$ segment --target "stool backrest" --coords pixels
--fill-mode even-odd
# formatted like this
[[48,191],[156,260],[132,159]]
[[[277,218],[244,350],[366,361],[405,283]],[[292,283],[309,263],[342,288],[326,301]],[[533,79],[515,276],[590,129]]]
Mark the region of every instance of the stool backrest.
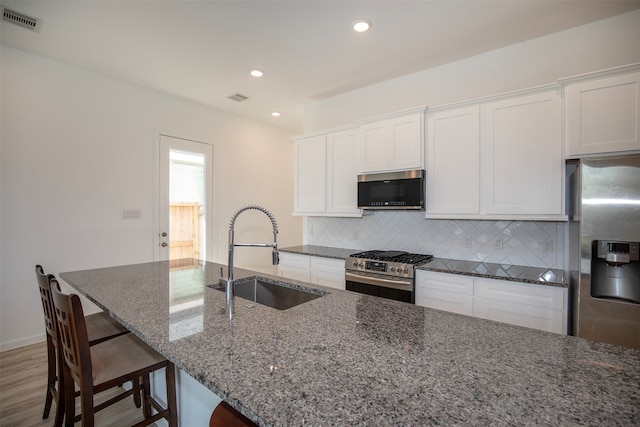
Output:
[[42,266],[36,265],[35,270],[43,308],[45,327],[46,332],[57,345],[57,333],[56,318],[54,310],[53,301],[49,280],[55,276],[45,274]]
[[89,381],[88,385],[92,385],[92,373],[90,349],[83,311],[79,296],[75,294],[68,295],[61,292],[57,279],[53,278],[50,281],[59,336],[59,348],[63,354],[72,378],[79,384],[84,384],[83,380]]

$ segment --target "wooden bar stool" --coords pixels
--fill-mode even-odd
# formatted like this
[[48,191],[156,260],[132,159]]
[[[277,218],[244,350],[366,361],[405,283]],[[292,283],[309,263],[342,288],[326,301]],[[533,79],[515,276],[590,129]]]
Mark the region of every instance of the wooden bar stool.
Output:
[[[47,356],[48,361],[47,386],[43,419],[48,418],[53,400],[56,400],[56,415],[54,427],[62,426],[64,412],[64,403],[62,399],[61,387],[62,375],[62,366],[64,362],[62,355],[58,350],[58,335],[51,291],[50,280],[54,275],[46,275],[41,265],[36,265],[35,270],[42,303],[46,334]],[[95,344],[130,332],[104,312],[100,312],[85,317],[90,346]],[[136,401],[138,408],[140,404],[139,395]]]
[[211,416],[209,427],[256,427],[258,426],[241,413],[224,401],[222,401],[214,410]]
[[[60,292],[56,279],[50,279],[59,337],[59,346],[64,356],[63,378],[65,402],[74,401],[74,384],[79,387],[81,403],[81,419],[83,427],[94,427],[94,413],[135,393],[143,393],[142,405],[144,418],[136,427],[149,425],[163,418],[167,420],[169,427],[177,427],[177,418],[174,365],[133,334],[127,334],[90,346],[87,333],[87,328],[80,299],[76,294],[67,295]],[[150,374],[164,367],[166,378],[167,407],[163,408],[150,394]],[[94,405],[94,395],[129,381],[133,381],[142,377],[142,384],[135,384],[131,390],[126,390],[118,395],[98,405]],[[75,405],[65,405],[65,425],[71,427],[75,419]],[[154,408],[157,413],[152,415]]]

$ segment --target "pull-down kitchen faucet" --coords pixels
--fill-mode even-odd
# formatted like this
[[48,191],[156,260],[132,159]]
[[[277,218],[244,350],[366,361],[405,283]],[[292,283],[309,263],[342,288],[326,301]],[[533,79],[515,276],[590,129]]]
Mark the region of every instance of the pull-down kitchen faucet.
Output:
[[[262,206],[254,205],[249,205],[239,209],[239,210],[234,213],[231,219],[229,229],[228,275],[226,286],[226,299],[227,305],[230,305],[233,299],[233,263],[234,247],[238,246],[251,247],[273,247],[272,258],[273,265],[279,265],[279,256],[277,248],[277,238],[278,228],[275,218],[271,212]],[[273,232],[273,244],[248,243],[234,243],[234,232],[235,222],[238,216],[248,210],[258,210],[268,216],[272,224]]]

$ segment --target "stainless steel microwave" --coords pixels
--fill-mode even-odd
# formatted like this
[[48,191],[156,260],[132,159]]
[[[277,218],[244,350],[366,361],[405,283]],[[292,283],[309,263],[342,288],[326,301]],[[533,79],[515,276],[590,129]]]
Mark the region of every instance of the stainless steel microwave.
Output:
[[425,186],[425,170],[410,170],[406,171],[380,173],[362,174],[358,175],[357,190],[358,204],[358,208],[362,209],[377,210],[424,210]]

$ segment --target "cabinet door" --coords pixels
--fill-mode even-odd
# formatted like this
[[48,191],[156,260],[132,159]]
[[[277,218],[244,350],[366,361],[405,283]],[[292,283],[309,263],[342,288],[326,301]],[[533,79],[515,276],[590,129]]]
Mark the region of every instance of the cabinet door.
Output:
[[486,279],[476,279],[475,286],[474,316],[491,320],[558,333],[566,333],[567,317],[567,289]]
[[386,170],[389,166],[389,149],[390,129],[386,122],[378,122],[362,125],[360,128],[360,157],[361,161],[360,168],[362,172],[372,172]]
[[474,106],[438,112],[428,115],[427,128],[427,214],[479,214],[480,171],[479,142],[480,129],[479,122],[479,106]]
[[360,138],[361,172],[375,172],[414,169],[423,169],[424,121],[424,113],[415,113],[364,124],[360,128]]
[[473,278],[460,275],[420,271],[416,271],[416,292],[415,297],[416,305],[467,315],[473,315],[473,303],[474,283]]
[[483,106],[482,151],[484,210],[487,214],[545,215],[562,215],[563,209],[562,196],[564,163],[562,154],[560,97],[555,91],[539,94],[519,97],[488,103]]
[[310,256],[287,253],[280,252],[280,261],[278,267],[278,273],[280,277],[309,282],[310,280]]
[[360,210],[357,207],[357,177],[359,170],[358,141],[356,130],[350,130],[339,132],[331,133],[327,135],[327,151],[328,155],[327,162],[327,213],[344,213],[359,214]]
[[344,260],[340,260],[317,257],[311,257],[311,282],[317,284],[325,286],[345,290],[345,275]]
[[640,72],[627,74],[567,85],[565,92],[566,140],[568,155],[573,156],[584,154],[590,154],[640,149]]
[[295,151],[294,207],[294,212],[299,214],[312,213],[325,213],[326,191],[326,135],[320,135],[296,140]]
[[390,168],[399,170],[404,169],[423,169],[423,158],[424,134],[423,130],[424,114],[420,113],[391,119],[389,122],[391,142],[390,153],[391,157]]

